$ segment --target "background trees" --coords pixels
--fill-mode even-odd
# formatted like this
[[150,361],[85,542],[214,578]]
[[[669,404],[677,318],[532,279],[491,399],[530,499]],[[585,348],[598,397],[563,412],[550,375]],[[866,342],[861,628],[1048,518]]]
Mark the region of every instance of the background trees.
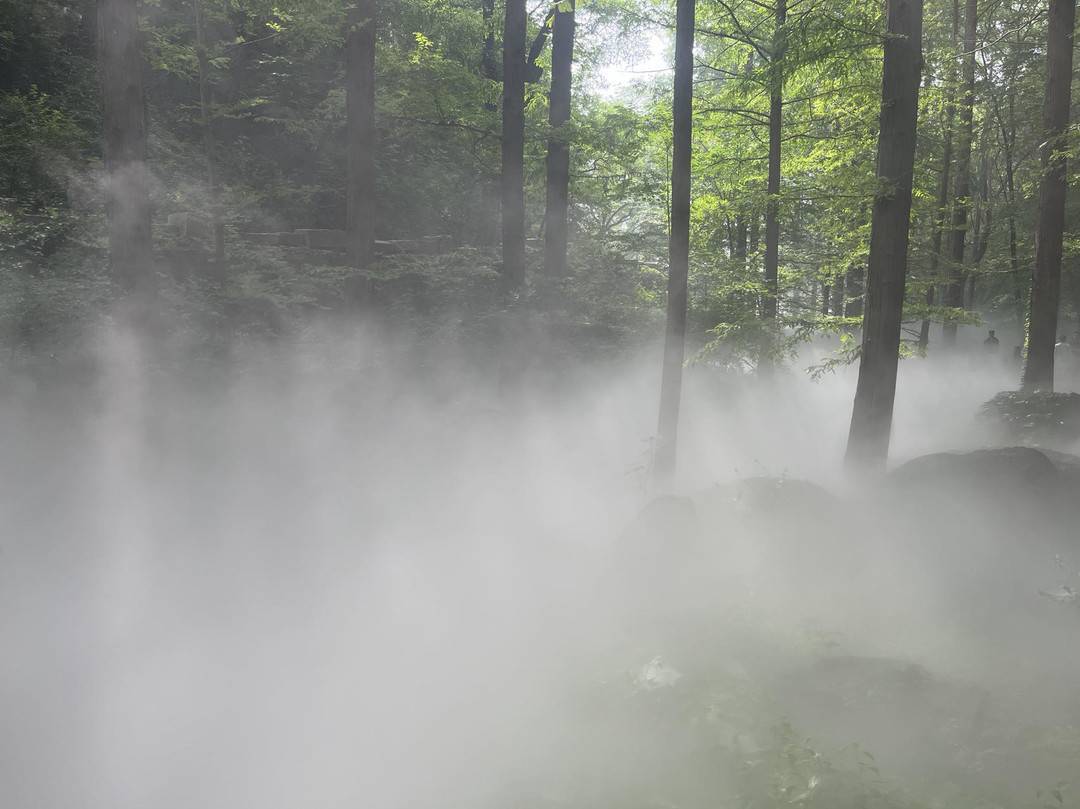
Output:
[[[108,74],[98,66],[98,2],[0,2],[0,171],[3,175],[0,323],[18,347],[51,340],[107,310],[118,293],[105,264],[142,265],[193,327],[213,321],[216,333],[277,332],[344,303],[356,277],[371,287],[377,307],[404,307],[422,325],[438,313],[496,311],[505,305],[498,271],[512,275],[519,305],[616,340],[656,333],[665,305],[670,199],[674,5],[606,0],[574,8],[565,1],[528,9],[510,3],[512,42],[505,42],[506,4],[408,0],[378,5],[378,29],[348,27],[347,19],[374,5],[343,0],[162,0],[140,6],[140,46],[123,57],[142,66]],[[742,370],[781,360],[814,335],[841,335],[837,360],[854,359],[866,284],[884,20],[877,3],[722,1],[697,7],[687,328],[690,355]],[[1000,4],[934,0],[925,6],[926,53],[913,184],[912,233],[901,350],[936,352],[942,332],[957,326],[962,341],[979,339],[975,321],[992,322],[1012,347],[1024,344],[1040,187],[1041,104],[1047,73],[1048,8],[1037,0]],[[145,129],[148,204],[138,204],[141,237],[109,242],[102,171],[115,165],[103,135],[120,112]],[[1055,336],[1075,331],[1080,295],[1069,225],[1075,201],[1067,201],[1063,221],[1063,295],[1039,311],[1060,311],[1066,322]],[[143,84],[145,115],[128,104],[110,108],[99,90],[110,75]],[[560,296],[535,295],[546,277],[559,278]],[[374,60],[377,90],[360,80]],[[1054,154],[1067,154],[1073,137],[1067,130]],[[349,259],[341,231],[359,238]],[[133,8],[116,0],[101,9]]]

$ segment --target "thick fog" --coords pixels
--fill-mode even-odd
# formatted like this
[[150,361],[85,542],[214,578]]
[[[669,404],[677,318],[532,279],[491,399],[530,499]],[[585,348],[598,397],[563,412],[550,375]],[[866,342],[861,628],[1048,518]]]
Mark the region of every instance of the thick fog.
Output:
[[[809,805],[832,776],[794,775],[791,785],[760,782],[779,732],[823,756],[941,805],[959,793],[1003,805],[1032,804],[1080,767],[1080,612],[1068,596],[1080,582],[1072,503],[1016,479],[947,482],[944,475],[853,480],[842,471],[855,368],[843,368],[814,382],[805,371],[834,346],[807,347],[794,365],[763,381],[699,363],[688,367],[679,450],[679,478],[669,493],[654,491],[647,475],[656,415],[660,355],[655,346],[573,362],[532,333],[479,352],[450,340],[419,343],[387,330],[335,324],[277,343],[235,345],[225,357],[201,358],[182,345],[156,346],[123,328],[102,328],[76,357],[40,357],[4,367],[0,413],[3,531],[0,547],[0,792],[11,809],[411,807]],[[1018,380],[1007,338],[998,357],[981,351],[982,332],[966,329],[967,350],[950,361],[913,358],[901,363],[892,451],[893,467],[923,454],[1002,444],[978,417],[980,404]]]

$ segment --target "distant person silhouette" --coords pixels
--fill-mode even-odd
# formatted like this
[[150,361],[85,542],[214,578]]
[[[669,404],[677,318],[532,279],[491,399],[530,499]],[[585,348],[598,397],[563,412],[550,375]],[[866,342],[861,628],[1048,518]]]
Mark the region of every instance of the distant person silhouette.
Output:
[[995,330],[989,330],[989,335],[984,342],[984,346],[985,350],[991,353],[995,353],[999,350],[1000,342],[995,335]]

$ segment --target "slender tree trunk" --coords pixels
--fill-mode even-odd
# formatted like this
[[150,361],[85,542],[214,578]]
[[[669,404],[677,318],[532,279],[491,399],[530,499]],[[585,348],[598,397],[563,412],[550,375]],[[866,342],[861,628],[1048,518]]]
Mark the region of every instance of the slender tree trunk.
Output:
[[346,41],[347,172],[347,228],[349,235],[350,260],[355,268],[363,270],[370,266],[374,256],[376,201],[376,177],[375,156],[377,141],[375,122],[375,52],[377,17],[376,0],[358,0],[349,10]]
[[669,243],[669,270],[666,327],[657,443],[654,462],[654,471],[657,482],[664,483],[673,476],[675,465],[687,318],[691,184],[693,53],[695,18],[695,0],[677,0],[676,15],[675,69],[673,93],[673,141],[671,183],[671,223]]
[[881,186],[889,190],[879,192],[874,204],[869,257],[867,299],[859,374],[847,449],[848,463],[859,467],[882,468],[887,460],[895,392],[905,287],[921,66],[922,0],[889,0],[887,12],[888,37],[885,43],[877,172]]
[[571,7],[566,11],[556,8],[552,24],[551,85],[549,100],[549,123],[554,133],[548,142],[547,165],[547,193],[544,231],[545,239],[545,272],[549,277],[560,278],[567,274],[569,184],[570,155],[566,133],[559,130],[570,120],[571,110],[572,68],[575,26],[574,8],[571,0]]
[[970,312],[976,309],[976,296],[978,288],[978,280],[981,264],[988,249],[993,223],[993,211],[989,180],[991,168],[990,155],[990,116],[986,115],[980,138],[980,153],[978,187],[978,194],[975,200],[971,270],[968,274],[968,280],[965,306]]
[[845,286],[846,297],[844,315],[845,317],[854,318],[863,317],[864,311],[863,267],[853,263],[849,268],[846,275]]
[[822,282],[822,288],[821,307],[820,312],[822,316],[828,316],[831,297],[831,292],[832,288],[830,284]]
[[744,266],[747,258],[748,234],[748,224],[745,215],[739,214],[736,219],[735,228],[735,240],[734,255]]
[[[963,46],[963,85],[964,91],[960,111],[959,138],[957,153],[957,169],[954,192],[951,238],[951,261],[946,288],[945,305],[955,310],[963,309],[964,279],[963,269],[968,215],[971,202],[971,156],[973,136],[973,120],[975,85],[975,56],[977,32],[977,0],[966,0],[964,41]],[[957,339],[957,323],[946,323],[943,332],[944,343],[953,347]]]
[[1019,261],[1016,216],[1015,167],[1014,159],[1016,130],[1015,113],[1015,90],[1010,87],[1008,102],[1009,109],[1008,124],[1001,122],[1003,147],[1003,156],[1005,161],[1006,203],[1008,214],[1008,226],[1010,265],[1013,280],[1016,311],[1021,332],[1023,332],[1025,320],[1025,309],[1023,297],[1023,280]]
[[503,43],[502,142],[501,188],[502,206],[502,268],[503,282],[507,290],[519,290],[523,284],[525,277],[524,122],[525,59],[527,26],[527,13],[525,0],[506,0]]
[[831,304],[833,316],[844,317],[845,301],[845,276],[841,273],[837,273],[834,277],[832,288],[832,300]]
[[211,104],[208,84],[209,80],[209,70],[205,37],[205,23],[202,7],[202,0],[192,0],[193,5],[200,101],[200,109],[204,151],[207,167],[207,180],[210,197],[210,211],[214,237],[214,248],[215,258],[220,268],[224,261],[225,251],[224,224],[222,216],[220,192],[217,179],[215,142],[213,137]]
[[1028,351],[1023,377],[1023,389],[1027,391],[1054,391],[1054,350],[1056,342],[1061,279],[1061,267],[1067,181],[1065,147],[1064,141],[1069,123],[1075,16],[1075,0],[1050,0],[1048,24],[1047,75],[1043,114],[1044,143],[1041,151],[1042,174],[1039,193],[1038,221],[1036,230],[1035,263],[1032,281]]
[[98,43],[103,109],[103,144],[105,168],[107,173],[105,194],[109,231],[109,255],[113,277],[126,290],[141,298],[151,297],[156,289],[151,240],[151,212],[146,155],[145,101],[142,80],[143,61],[138,26],[138,0],[98,0]]
[[[943,136],[942,167],[939,180],[930,259],[930,273],[931,283],[927,288],[925,301],[928,307],[933,305],[937,282],[945,221],[948,216],[949,192],[953,155],[953,134],[956,108],[955,99],[956,59],[950,57],[947,63],[945,97],[945,115]],[[953,0],[952,35],[949,48],[955,49],[959,33],[959,0]],[[925,351],[929,343],[930,321],[928,316],[921,323],[918,344],[920,350]]]
[[[768,168],[764,270],[765,291],[762,308],[762,316],[770,333],[774,330],[777,318],[778,280],[778,257],[780,232],[779,219],[779,198],[781,175],[781,151],[784,73],[786,6],[787,0],[776,0],[775,13],[776,26],[771,59]],[[768,367],[771,359],[768,355],[772,348],[770,339],[762,367]]]

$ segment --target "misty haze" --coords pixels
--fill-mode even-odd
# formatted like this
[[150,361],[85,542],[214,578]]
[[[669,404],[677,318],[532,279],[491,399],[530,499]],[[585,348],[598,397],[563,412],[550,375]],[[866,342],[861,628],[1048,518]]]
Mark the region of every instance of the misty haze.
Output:
[[1072,107],[1074,0],[574,0],[528,5],[522,0],[0,0],[0,809],[507,809],[1072,809],[1080,804],[1080,285]]

